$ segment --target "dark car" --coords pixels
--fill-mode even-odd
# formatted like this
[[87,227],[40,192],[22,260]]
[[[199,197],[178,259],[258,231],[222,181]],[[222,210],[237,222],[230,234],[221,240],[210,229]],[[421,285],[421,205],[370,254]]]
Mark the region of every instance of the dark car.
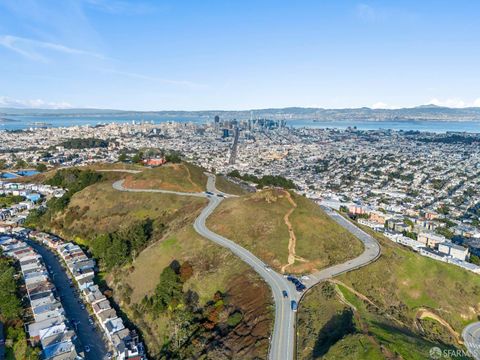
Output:
[[296,301],[294,300],[292,300],[291,303],[291,310],[295,312],[297,311],[298,306]]
[[287,298],[288,296],[288,294],[286,290],[283,290],[282,293],[284,298]]

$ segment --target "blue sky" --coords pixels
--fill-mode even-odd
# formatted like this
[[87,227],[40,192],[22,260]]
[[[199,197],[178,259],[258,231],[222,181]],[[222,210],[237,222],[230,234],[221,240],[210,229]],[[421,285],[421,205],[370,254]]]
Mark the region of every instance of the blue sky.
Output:
[[459,107],[480,105],[480,1],[385,1],[199,0],[126,1],[122,0],[0,0],[0,106],[33,107],[90,107],[147,110],[245,109],[270,107],[307,106],[332,108],[370,106],[381,107],[398,107],[432,103]]

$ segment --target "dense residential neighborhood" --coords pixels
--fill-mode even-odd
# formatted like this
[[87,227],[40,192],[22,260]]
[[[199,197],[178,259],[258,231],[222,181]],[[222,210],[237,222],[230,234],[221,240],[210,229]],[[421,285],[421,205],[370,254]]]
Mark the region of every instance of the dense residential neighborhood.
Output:
[[[233,182],[249,192],[265,187],[292,189],[320,205],[334,216],[356,222],[359,226],[382,234],[392,241],[408,248],[420,255],[466,271],[473,276],[480,275],[480,165],[479,136],[474,134],[413,132],[385,130],[363,131],[351,127],[345,130],[290,127],[285,120],[252,119],[240,121],[216,117],[209,123],[181,123],[169,122],[154,124],[148,122],[60,128],[44,128],[0,133],[7,150],[0,154],[2,168],[0,186],[0,230],[5,233],[7,256],[13,249],[22,251],[32,245],[51,250],[63,265],[84,311],[88,311],[87,323],[101,332],[102,340],[96,343],[105,343],[105,357],[120,359],[145,359],[146,351],[136,331],[128,327],[112,300],[97,281],[97,262],[77,244],[47,233],[22,229],[28,214],[46,213],[52,204],[62,210],[72,195],[99,180],[101,171],[108,171],[108,164],[117,163],[122,167],[131,166],[130,173],[137,173],[147,168],[168,166],[186,160]],[[95,348],[87,340],[77,347],[74,340],[86,335],[77,331],[78,319],[68,319],[52,284],[50,272],[35,268],[35,276],[23,274],[27,287],[41,280],[40,286],[30,288],[34,293],[51,294],[55,299],[48,303],[48,310],[56,320],[44,315],[37,308],[37,298],[29,298],[33,313],[39,312],[37,321],[29,324],[28,333],[33,343],[40,342],[45,357],[69,353],[81,356],[104,351]],[[54,169],[67,169],[43,182],[29,176]],[[43,331],[54,331],[59,341],[42,343]],[[72,178],[73,190],[64,185],[64,176]],[[24,241],[14,233],[28,234]],[[102,163],[107,169],[89,166]],[[201,194],[211,198],[213,192]]]
[[[11,132],[0,132],[0,138],[6,149],[0,156],[6,168],[13,168],[20,157],[32,167],[46,163],[48,167],[61,166],[86,165],[97,162],[113,162],[119,160],[127,162],[140,162],[148,166],[162,166],[165,152],[175,151],[205,168],[225,175],[234,173],[253,176],[278,175],[292,181],[299,192],[310,198],[347,206],[354,205],[367,212],[381,224],[389,217],[392,230],[403,232],[412,227],[403,221],[414,222],[417,234],[422,229],[440,234],[480,255],[479,213],[480,209],[480,138],[478,134],[456,133],[439,134],[424,132],[383,130],[363,131],[352,128],[345,130],[292,127],[284,120],[253,119],[245,120],[223,119],[217,116],[208,123],[167,122],[159,124],[140,122],[59,128],[41,128]],[[84,139],[84,148],[77,148],[78,139]],[[6,183],[5,188],[20,186]]]
[[79,343],[75,331],[79,321],[67,317],[61,303],[62,298],[52,281],[52,269],[45,265],[41,255],[36,252],[30,244],[20,239],[32,239],[55,252],[66,267],[71,278],[70,285],[78,287],[81,297],[91,310],[92,315],[89,320],[94,328],[96,321],[108,342],[111,353],[107,353],[105,357],[123,360],[130,359],[143,359],[145,355],[143,346],[135,332],[128,329],[112,307],[109,301],[94,282],[95,268],[95,262],[87,256],[79,246],[72,243],[66,243],[56,236],[40,232],[30,232],[24,228],[14,227],[11,232],[0,233],[0,246],[4,254],[17,260],[21,270],[29,300],[31,313],[34,321],[28,324],[28,334],[33,344],[41,344],[43,351],[43,359],[81,359],[86,353],[90,352],[90,345]]

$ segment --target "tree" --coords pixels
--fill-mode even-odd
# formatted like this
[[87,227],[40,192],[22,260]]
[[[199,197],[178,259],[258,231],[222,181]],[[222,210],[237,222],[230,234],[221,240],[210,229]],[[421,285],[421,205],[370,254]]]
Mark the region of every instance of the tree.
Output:
[[118,161],[121,162],[126,162],[128,158],[127,157],[126,153],[124,152],[122,152],[119,156]]
[[22,310],[21,303],[17,295],[16,283],[14,279],[15,270],[9,263],[7,259],[0,259],[0,313],[1,317],[7,320],[13,320],[19,318]]
[[45,164],[41,163],[40,163],[36,166],[36,170],[40,172],[43,172],[47,170],[47,166]]
[[140,151],[136,153],[132,158],[132,162],[136,163],[140,163],[143,159],[143,152]]
[[171,268],[173,267],[167,266],[162,272],[160,276],[160,280],[155,290],[154,300],[153,298],[154,309],[158,312],[164,311],[167,307],[171,306],[175,306],[181,302],[183,298],[183,285],[178,274]]
[[28,165],[26,161],[22,159],[18,159],[15,165],[15,168],[18,169],[22,169],[28,167]]
[[473,253],[470,257],[470,262],[476,265],[480,265],[480,257],[474,254]]

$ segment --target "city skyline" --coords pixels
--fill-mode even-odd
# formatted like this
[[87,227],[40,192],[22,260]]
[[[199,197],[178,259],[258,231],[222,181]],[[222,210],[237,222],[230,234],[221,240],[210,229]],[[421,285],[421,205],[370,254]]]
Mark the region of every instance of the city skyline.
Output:
[[410,1],[394,5],[390,2],[357,1],[316,3],[308,1],[300,5],[267,1],[259,3],[247,2],[240,4],[212,1],[207,3],[141,2],[87,0],[41,3],[33,0],[19,3],[0,2],[0,65],[2,69],[0,107],[70,108],[85,107],[136,110],[239,110],[260,108],[305,107],[340,108],[358,107],[387,108],[411,107],[426,104],[455,107],[480,106],[480,94],[475,86],[480,79],[480,72],[476,65],[480,49],[476,35],[480,27],[475,19],[480,5],[468,2],[426,2],[418,5]]

